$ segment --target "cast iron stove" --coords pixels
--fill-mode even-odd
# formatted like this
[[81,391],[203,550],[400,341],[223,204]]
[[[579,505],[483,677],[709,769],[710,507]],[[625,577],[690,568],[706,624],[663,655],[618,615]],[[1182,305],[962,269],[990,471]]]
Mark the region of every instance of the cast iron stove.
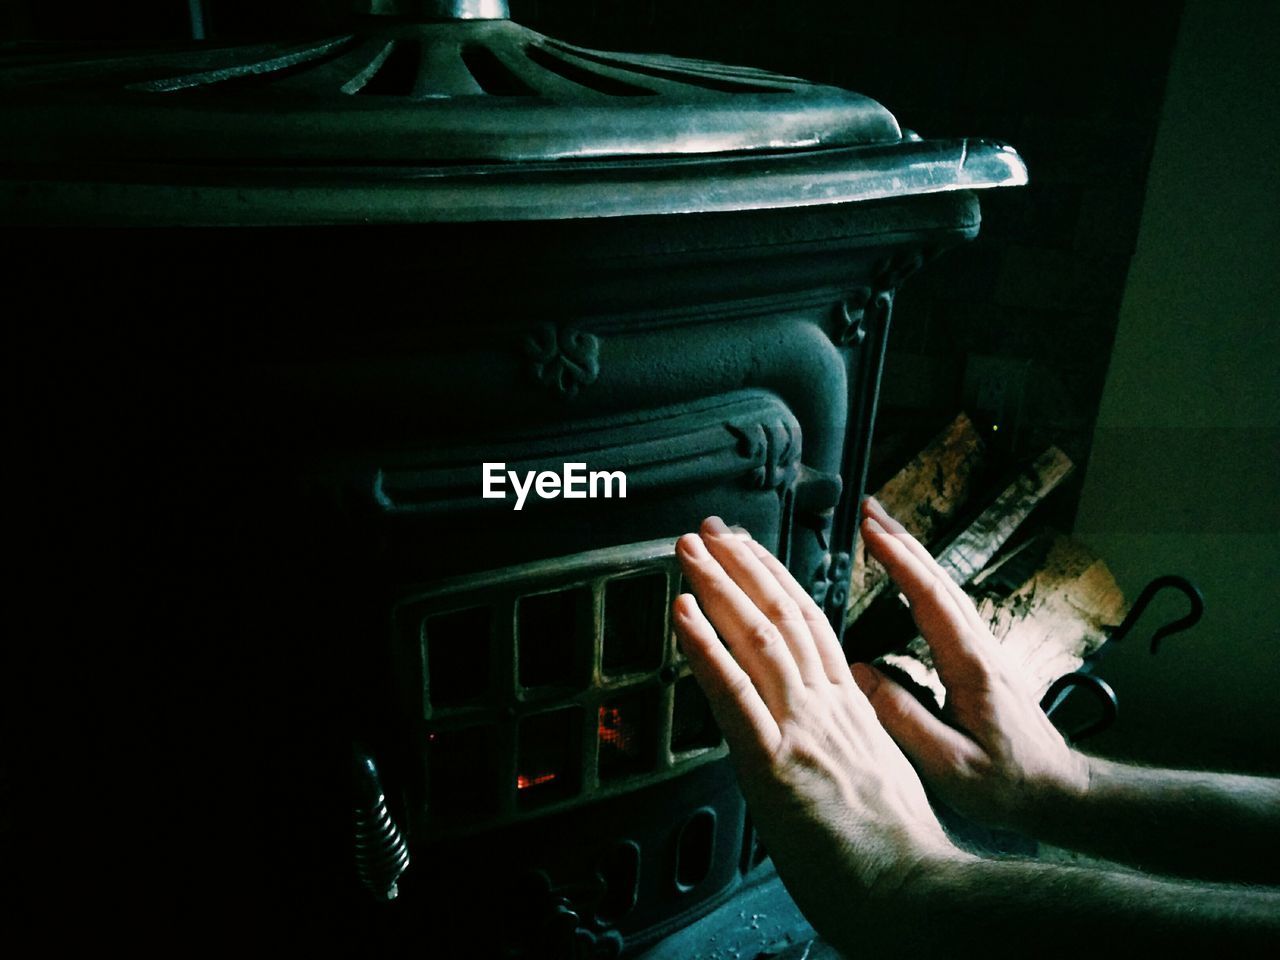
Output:
[[[202,889],[233,930],[259,911],[305,942],[374,941],[447,955],[636,955],[740,897],[758,897],[772,871],[755,841],[717,729],[673,641],[668,610],[681,585],[672,543],[710,513],[747,527],[789,565],[841,631],[853,541],[894,290],[923,263],[979,230],[977,190],[1025,183],[1020,158],[1000,143],[919,139],[874,100],[790,77],[665,56],[593,52],[512,24],[501,0],[419,3],[378,0],[339,37],[248,47],[199,47],[128,56],[11,58],[0,81],[0,204],[17,259],[12,277],[56,314],[91,289],[96,311],[68,337],[38,330],[24,346],[66,462],[109,463],[99,496],[140,562],[108,573],[104,590],[133,626],[127,661],[188,679],[181,695],[163,704],[154,768],[192,840],[173,851],[175,889]],[[557,473],[569,462],[626,474],[626,499],[483,499],[483,464]]]

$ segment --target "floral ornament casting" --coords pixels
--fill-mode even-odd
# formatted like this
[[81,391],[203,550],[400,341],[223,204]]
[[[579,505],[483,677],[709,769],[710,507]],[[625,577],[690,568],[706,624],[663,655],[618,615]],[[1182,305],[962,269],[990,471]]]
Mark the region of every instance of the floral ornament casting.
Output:
[[525,351],[532,361],[534,376],[539,382],[566,397],[573,397],[583,388],[595,382],[599,375],[599,339],[590,333],[570,328],[560,328],[552,323],[543,323],[525,337]]

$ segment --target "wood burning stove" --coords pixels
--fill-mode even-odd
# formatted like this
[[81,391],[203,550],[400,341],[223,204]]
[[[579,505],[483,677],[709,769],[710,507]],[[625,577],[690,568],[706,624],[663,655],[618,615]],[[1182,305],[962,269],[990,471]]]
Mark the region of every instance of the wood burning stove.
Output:
[[[673,540],[712,512],[746,526],[791,567],[842,631],[852,547],[894,290],[930,257],[978,232],[977,190],[1025,182],[1018,155],[999,143],[921,140],[873,100],[790,77],[663,56],[602,53],[559,42],[509,22],[502,2],[379,3],[345,35],[314,42],[105,58],[33,58],[6,70],[0,114],[9,132],[0,179],[5,220],[22,235],[21,281],[57,301],[59,265],[74,259],[105,311],[130,310],[129,324],[67,343],[36,338],[35,355],[72,351],[91,382],[129,441],[119,469],[121,524],[154,537],[135,655],[168,657],[175,618],[233,662],[201,669],[199,687],[245,703],[215,737],[265,742],[262,781],[291,802],[287,825],[259,825],[260,844],[306,850],[304,869],[280,857],[301,909],[411,945],[465,941],[479,953],[605,955],[642,950],[768,876],[711,716],[673,641],[668,609],[681,587]],[[625,476],[626,498],[485,499],[485,463],[525,475],[572,465]],[[366,902],[354,879],[344,748],[352,739],[364,744],[357,768],[361,867],[393,904]]]

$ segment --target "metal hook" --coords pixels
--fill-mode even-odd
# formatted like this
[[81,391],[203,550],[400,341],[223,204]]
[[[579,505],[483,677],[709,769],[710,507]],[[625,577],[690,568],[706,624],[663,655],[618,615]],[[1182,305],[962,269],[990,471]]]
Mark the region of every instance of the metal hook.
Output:
[[1118,699],[1113,688],[1104,680],[1094,675],[1082,672],[1076,672],[1061,677],[1051,685],[1042,698],[1040,705],[1045,714],[1050,718],[1077,689],[1083,689],[1089,692],[1102,707],[1102,717],[1063,735],[1071,742],[1078,742],[1109,728],[1118,716]]
[[1186,615],[1163,625],[1152,636],[1150,647],[1153,656],[1158,652],[1160,642],[1165,638],[1188,629],[1198,623],[1204,613],[1204,601],[1200,590],[1186,578],[1176,575],[1166,575],[1155,578],[1148,583],[1122,623],[1112,631],[1109,639],[1119,641],[1129,634],[1156,595],[1165,588],[1171,588],[1183,594],[1190,602],[1190,610]]

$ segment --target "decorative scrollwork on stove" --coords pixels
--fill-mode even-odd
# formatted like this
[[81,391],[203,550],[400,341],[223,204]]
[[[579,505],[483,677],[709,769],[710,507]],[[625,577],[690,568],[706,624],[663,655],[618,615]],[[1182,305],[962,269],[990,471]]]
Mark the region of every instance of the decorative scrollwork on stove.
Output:
[[840,346],[859,346],[866,340],[870,328],[879,317],[887,315],[897,288],[910,276],[936,255],[938,251],[930,249],[899,252],[878,262],[873,268],[871,285],[855,288],[834,306],[834,339]]
[[843,610],[848,598],[851,572],[850,555],[845,552],[839,552],[833,555],[828,553],[814,571],[810,589],[810,593],[816,603],[826,611]]
[[[500,461],[523,476],[527,471],[561,470],[566,462],[578,461],[626,473],[628,496],[664,496],[690,483],[785,491],[800,482],[803,434],[796,416],[776,394],[760,390],[748,390],[655,409],[622,419],[610,416],[575,423],[561,432],[530,436],[516,435],[487,442],[483,460]],[[462,510],[486,510],[500,502],[480,498],[483,479],[480,458],[464,447],[462,452],[445,449],[421,454],[385,454],[368,467],[370,500],[379,512],[392,515],[457,517]],[[810,491],[802,506],[808,511],[829,509],[830,483]],[[540,509],[573,508],[575,501],[540,502]]]
[[859,288],[836,305],[836,341],[842,346],[859,346],[867,339],[869,328],[889,314],[896,289],[890,287],[873,292],[867,288]]
[[526,355],[532,360],[532,369],[535,379],[563,397],[575,397],[580,389],[594,383],[599,375],[599,339],[590,333],[572,328],[562,328],[549,322],[538,326],[526,336],[524,343]]
[[934,255],[932,251],[912,250],[897,253],[880,261],[875,268],[876,279],[875,286],[877,290],[890,290],[895,289],[922,267],[927,259]]
[[866,339],[866,308],[872,294],[870,288],[857,288],[844,299],[836,304],[835,311],[836,330],[835,339],[841,345],[859,345]]
[[794,422],[779,418],[750,424],[728,422],[724,425],[737,440],[737,453],[757,466],[747,475],[747,483],[759,489],[787,489],[795,483],[800,467],[800,455],[798,430]]
[[829,523],[824,512],[799,513],[797,522],[814,530],[819,545],[830,551],[814,568],[810,587],[812,596],[822,606],[838,636],[842,636],[849,589],[849,558],[857,533],[860,491],[874,416],[886,338],[897,288],[939,252],[938,247],[899,249],[873,264],[863,277],[864,285],[852,289],[833,308],[830,335],[849,363],[848,425],[840,475],[845,483]]

